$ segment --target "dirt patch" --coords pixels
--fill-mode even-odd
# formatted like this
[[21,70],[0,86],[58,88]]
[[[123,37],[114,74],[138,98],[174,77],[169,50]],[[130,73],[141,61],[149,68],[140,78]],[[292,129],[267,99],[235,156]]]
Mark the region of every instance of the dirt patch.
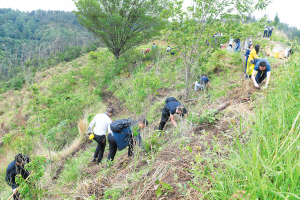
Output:
[[112,91],[107,90],[107,87],[102,90],[102,94],[103,98],[102,97],[103,104],[104,102],[107,107],[111,107],[110,106],[114,108],[114,117],[119,117],[117,116],[123,115],[128,113],[128,110],[124,107],[122,102],[117,98],[114,95]]

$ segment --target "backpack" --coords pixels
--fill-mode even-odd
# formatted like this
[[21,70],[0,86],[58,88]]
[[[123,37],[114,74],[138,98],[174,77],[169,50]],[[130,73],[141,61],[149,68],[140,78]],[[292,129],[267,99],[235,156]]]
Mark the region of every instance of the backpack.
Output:
[[167,104],[170,102],[180,102],[178,100],[173,97],[168,97],[165,101],[166,105]]
[[117,120],[111,123],[110,126],[112,132],[117,133],[121,133],[124,128],[131,126],[134,122],[132,119],[119,119],[121,120]]

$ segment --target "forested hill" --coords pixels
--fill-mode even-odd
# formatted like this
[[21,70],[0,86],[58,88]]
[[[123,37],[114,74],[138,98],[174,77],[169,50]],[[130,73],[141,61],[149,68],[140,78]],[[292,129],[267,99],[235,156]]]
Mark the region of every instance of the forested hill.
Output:
[[17,10],[7,9],[0,9],[0,92],[10,89],[20,89],[25,80],[22,71],[23,68],[28,66],[32,67],[31,71],[34,72],[47,67],[52,66],[62,61],[69,61],[79,56],[83,52],[91,51],[101,44],[97,41],[96,41],[92,34],[87,31],[77,22],[76,17],[72,12],[58,11],[46,11],[40,10],[29,12],[22,12]]

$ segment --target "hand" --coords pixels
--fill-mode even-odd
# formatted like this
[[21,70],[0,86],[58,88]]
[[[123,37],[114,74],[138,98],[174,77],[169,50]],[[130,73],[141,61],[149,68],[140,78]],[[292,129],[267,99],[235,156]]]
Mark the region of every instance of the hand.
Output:
[[12,190],[14,194],[17,190],[17,188],[16,188]]
[[266,86],[262,87],[262,90],[266,89],[268,86],[269,85],[264,85]]
[[254,82],[254,86],[258,88],[259,88],[259,84],[258,86],[257,82]]

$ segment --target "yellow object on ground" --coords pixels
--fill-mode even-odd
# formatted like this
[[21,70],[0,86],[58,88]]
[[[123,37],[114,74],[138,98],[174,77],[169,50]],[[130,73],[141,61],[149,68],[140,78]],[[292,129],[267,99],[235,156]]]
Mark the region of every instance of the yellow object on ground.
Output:
[[279,53],[275,53],[275,58],[278,59],[279,57]]
[[91,140],[94,138],[94,134],[90,134],[89,137],[90,141]]

